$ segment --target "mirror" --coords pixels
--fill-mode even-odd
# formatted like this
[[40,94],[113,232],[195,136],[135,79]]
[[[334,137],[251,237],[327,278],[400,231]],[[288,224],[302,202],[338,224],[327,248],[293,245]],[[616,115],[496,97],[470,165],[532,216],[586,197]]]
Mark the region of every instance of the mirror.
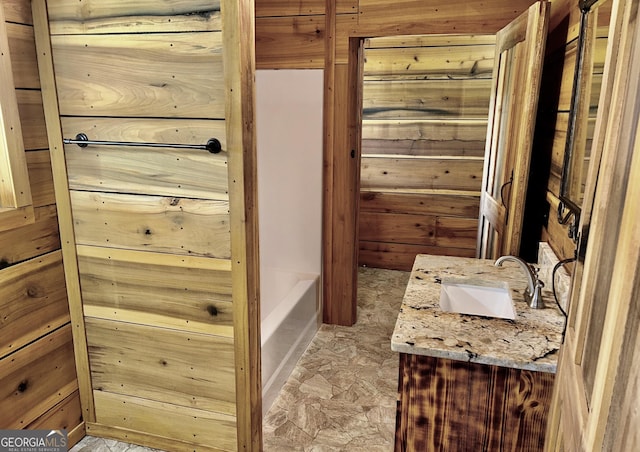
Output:
[[[580,0],[581,20],[577,46],[576,65],[572,97],[560,191],[560,204],[558,210],[558,220],[565,225],[570,218],[574,218],[573,224],[577,226],[583,200],[586,180],[590,161],[592,143],[606,56],[612,0]],[[572,238],[577,239],[577,233]]]

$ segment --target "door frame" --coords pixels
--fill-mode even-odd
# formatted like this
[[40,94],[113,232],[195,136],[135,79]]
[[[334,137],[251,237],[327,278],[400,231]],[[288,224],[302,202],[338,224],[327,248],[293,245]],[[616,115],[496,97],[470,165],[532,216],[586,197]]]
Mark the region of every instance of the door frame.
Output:
[[476,17],[475,21],[461,22],[454,19],[459,16],[460,6],[449,0],[433,0],[427,9],[420,1],[402,0],[407,9],[401,17],[390,14],[381,19],[377,14],[369,14],[360,6],[361,10],[354,13],[344,13],[344,8],[338,9],[337,0],[325,0],[325,47],[323,189],[323,323],[351,326],[357,321],[358,216],[360,157],[361,109],[355,108],[362,95],[362,86],[359,77],[358,69],[360,54],[354,50],[361,47],[360,42],[368,37],[426,34],[494,34],[529,8],[537,0],[512,0],[509,9],[504,9],[504,0],[487,0],[481,10],[485,16]]

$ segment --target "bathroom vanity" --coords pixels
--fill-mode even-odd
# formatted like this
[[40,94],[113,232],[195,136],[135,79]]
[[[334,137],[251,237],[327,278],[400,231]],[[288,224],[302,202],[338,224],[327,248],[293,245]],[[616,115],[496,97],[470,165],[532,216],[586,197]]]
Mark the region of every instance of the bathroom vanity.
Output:
[[[425,255],[417,255],[392,338],[392,349],[400,353],[399,392],[397,411],[395,450],[442,450],[455,451],[478,450],[500,450],[537,451],[543,448],[547,415],[565,319],[556,306],[549,286],[543,290],[544,309],[532,309],[524,302],[523,293],[528,280],[522,268],[512,262],[505,262],[503,267],[495,267],[493,260]],[[515,310],[515,320],[442,311],[440,304],[442,282],[453,279],[458,280],[481,281],[489,286],[507,283]]]

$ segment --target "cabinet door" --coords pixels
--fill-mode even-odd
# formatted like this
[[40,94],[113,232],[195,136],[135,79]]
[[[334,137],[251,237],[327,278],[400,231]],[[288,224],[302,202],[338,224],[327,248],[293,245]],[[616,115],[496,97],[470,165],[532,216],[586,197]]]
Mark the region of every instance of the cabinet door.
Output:
[[495,258],[503,254],[517,254],[519,250],[525,199],[544,53],[550,6],[545,0],[534,4],[523,14],[497,33],[496,40],[496,50],[485,156],[478,235],[477,256],[483,258]]

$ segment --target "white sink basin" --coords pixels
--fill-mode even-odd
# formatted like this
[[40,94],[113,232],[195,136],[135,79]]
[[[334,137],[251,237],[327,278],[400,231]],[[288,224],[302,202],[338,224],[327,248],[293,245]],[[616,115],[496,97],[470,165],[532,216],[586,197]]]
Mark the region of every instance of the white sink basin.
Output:
[[443,279],[441,285],[440,306],[442,311],[510,319],[515,319],[516,315],[508,284],[504,282],[489,282],[466,279]]

